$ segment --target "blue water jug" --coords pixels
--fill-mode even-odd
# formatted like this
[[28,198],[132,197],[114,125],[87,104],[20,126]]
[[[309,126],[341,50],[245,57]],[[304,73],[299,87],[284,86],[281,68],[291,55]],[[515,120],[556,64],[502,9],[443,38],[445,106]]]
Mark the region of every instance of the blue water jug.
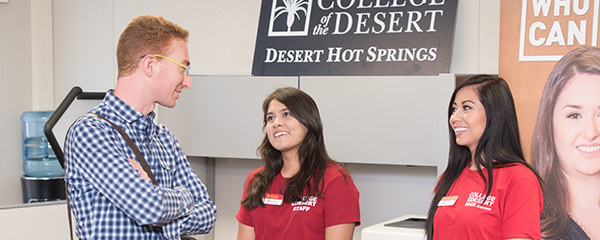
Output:
[[64,171],[60,165],[44,133],[43,132],[44,126],[54,111],[34,111],[32,112],[24,112],[21,116],[23,147],[23,170],[26,176],[35,177],[57,177],[64,176]]

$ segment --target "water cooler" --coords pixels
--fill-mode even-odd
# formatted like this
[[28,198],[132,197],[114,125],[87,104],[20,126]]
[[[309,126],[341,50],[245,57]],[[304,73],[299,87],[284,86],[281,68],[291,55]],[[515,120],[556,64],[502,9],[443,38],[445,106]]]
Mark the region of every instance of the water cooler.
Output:
[[25,175],[21,177],[23,201],[25,203],[40,202],[66,199],[64,176],[64,172],[53,151],[43,131],[46,123],[54,111],[24,112],[21,116],[23,150],[23,170]]

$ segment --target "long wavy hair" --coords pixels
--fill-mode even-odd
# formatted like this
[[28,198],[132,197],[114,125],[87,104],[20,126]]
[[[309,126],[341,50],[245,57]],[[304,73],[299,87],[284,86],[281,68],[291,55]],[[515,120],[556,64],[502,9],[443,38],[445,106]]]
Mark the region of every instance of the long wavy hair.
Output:
[[[327,167],[332,166],[339,170],[343,168],[340,164],[330,159],[326,150],[323,135],[323,127],[318,108],[314,100],[306,93],[298,89],[291,87],[277,89],[265,99],[262,106],[264,114],[263,119],[263,130],[266,126],[267,122],[266,117],[271,100],[276,100],[285,105],[290,112],[300,123],[306,127],[308,131],[302,142],[298,152],[300,167],[299,172],[285,182],[284,202],[288,203],[302,200],[303,195],[322,197],[322,187],[323,177]],[[247,185],[247,195],[241,202],[242,206],[247,209],[254,209],[260,206],[265,207],[262,198],[269,188],[274,179],[280,172],[283,166],[283,160],[282,153],[272,146],[266,133],[264,138],[257,150],[263,160],[264,168],[251,177]],[[346,176],[344,171],[340,171]]]
[[[486,199],[493,187],[493,169],[510,166],[516,164],[523,164],[536,173],[524,159],[521,143],[516,112],[511,91],[504,79],[489,75],[476,75],[469,78],[455,89],[452,95],[448,109],[448,124],[450,143],[448,166],[435,188],[435,193],[430,206],[426,223],[426,231],[429,240],[433,238],[434,230],[433,220],[440,200],[446,195],[462,171],[469,163],[472,157],[478,172],[485,185]],[[452,104],[455,100],[457,92],[461,89],[469,86],[473,86],[485,110],[486,118],[486,126],[473,155],[468,147],[457,145],[456,136],[449,121],[453,113]],[[483,174],[481,166],[485,167],[487,178]]]
[[562,57],[557,63],[551,72],[548,78],[541,97],[536,123],[533,134],[531,155],[533,166],[540,174],[546,183],[546,187],[544,193],[544,204],[541,221],[542,238],[550,240],[559,239],[566,233],[569,220],[567,209],[570,205],[569,190],[560,162],[555,150],[554,137],[553,111],[558,97],[567,83],[577,74],[587,74],[600,75],[600,49],[589,46],[584,46],[571,51]]

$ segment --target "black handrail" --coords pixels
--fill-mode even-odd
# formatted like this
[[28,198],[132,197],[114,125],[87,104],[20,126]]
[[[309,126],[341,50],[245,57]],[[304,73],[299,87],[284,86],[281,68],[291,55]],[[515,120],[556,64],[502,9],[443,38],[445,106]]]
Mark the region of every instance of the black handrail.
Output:
[[75,99],[88,100],[90,99],[95,100],[102,100],[105,96],[106,93],[102,92],[85,92],[79,87],[75,85],[70,91],[48,120],[44,127],[44,133],[54,152],[60,164],[63,169],[65,168],[64,161],[64,154],[56,138],[52,131],[52,129],[65,112],[70,105]]

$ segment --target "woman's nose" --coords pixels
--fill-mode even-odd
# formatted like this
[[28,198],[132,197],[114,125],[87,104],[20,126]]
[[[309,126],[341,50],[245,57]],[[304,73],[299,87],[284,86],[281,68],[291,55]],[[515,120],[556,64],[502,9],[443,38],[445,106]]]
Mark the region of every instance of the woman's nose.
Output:
[[274,117],[273,122],[273,126],[276,127],[281,125],[281,119],[278,117]]
[[600,124],[600,119],[596,118],[586,119],[585,125],[583,131],[583,135],[586,139],[591,140],[593,140],[599,136],[600,134],[598,130],[599,130],[598,124]]
[[452,122],[456,122],[462,120],[460,117],[460,114],[457,113],[460,111],[456,110],[458,111],[454,111],[451,116],[450,119],[451,124]]

